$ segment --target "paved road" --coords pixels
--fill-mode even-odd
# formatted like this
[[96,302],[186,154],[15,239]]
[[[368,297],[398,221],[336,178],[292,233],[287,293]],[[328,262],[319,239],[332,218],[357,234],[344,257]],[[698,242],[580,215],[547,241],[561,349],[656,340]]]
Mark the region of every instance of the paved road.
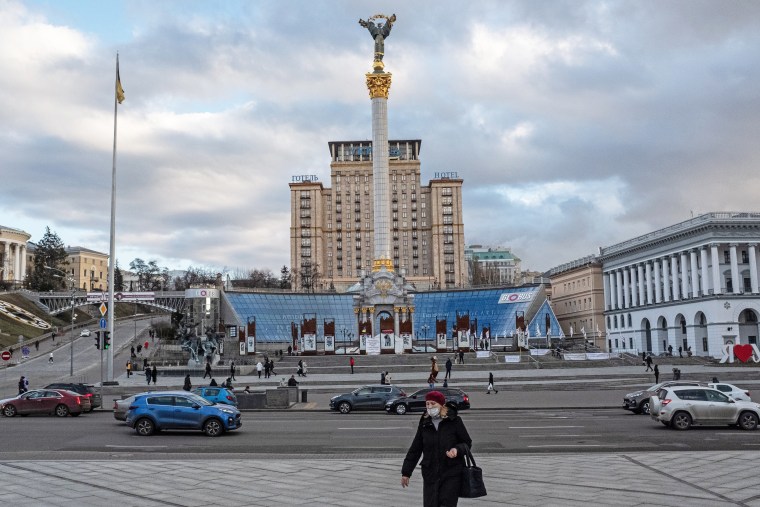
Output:
[[[243,428],[212,440],[197,431],[166,431],[150,437],[142,437],[106,412],[97,412],[74,418],[36,416],[0,419],[4,439],[0,459],[23,456],[65,459],[75,456],[98,458],[103,455],[151,453],[246,454],[352,454],[362,456],[404,452],[409,445],[419,419],[418,413],[402,416],[368,412],[343,415],[338,413],[281,411],[277,412],[246,412],[243,416]],[[734,428],[695,428],[684,433],[669,429],[646,417],[612,409],[574,410],[505,410],[462,411],[462,415],[479,453],[526,453],[650,451],[760,450],[760,431],[747,432]]]

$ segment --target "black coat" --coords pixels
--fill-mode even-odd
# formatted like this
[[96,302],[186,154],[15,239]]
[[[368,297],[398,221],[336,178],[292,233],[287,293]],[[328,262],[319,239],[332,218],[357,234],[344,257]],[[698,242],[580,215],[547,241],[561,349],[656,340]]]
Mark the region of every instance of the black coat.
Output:
[[[471,446],[471,439],[462,420],[453,406],[449,406],[447,417],[442,419],[437,431],[431,419],[426,413],[421,417],[416,434],[404,460],[402,468],[402,476],[410,477],[422,455],[421,465],[423,482],[423,502],[426,507],[455,506],[457,502],[466,446]],[[446,452],[452,448],[457,448],[457,457],[452,459],[446,456]]]

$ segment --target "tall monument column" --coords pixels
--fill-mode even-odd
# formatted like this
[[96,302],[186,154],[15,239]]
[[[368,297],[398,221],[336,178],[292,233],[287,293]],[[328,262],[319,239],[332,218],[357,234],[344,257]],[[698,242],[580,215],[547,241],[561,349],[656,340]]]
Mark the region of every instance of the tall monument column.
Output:
[[[372,271],[376,272],[384,268],[389,271],[393,271],[393,265],[390,254],[390,205],[389,182],[389,156],[387,103],[392,75],[383,71],[384,41],[389,35],[396,18],[395,14],[390,17],[378,13],[367,20],[359,20],[359,24],[369,31],[375,42],[373,67],[374,71],[366,74],[366,82],[372,104],[372,148],[373,170],[374,210],[374,253]],[[379,21],[385,19],[385,24]]]

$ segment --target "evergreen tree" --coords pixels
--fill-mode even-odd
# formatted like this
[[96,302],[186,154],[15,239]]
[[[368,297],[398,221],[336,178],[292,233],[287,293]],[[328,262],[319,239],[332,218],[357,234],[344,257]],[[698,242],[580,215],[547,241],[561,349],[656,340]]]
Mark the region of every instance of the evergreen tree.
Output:
[[29,286],[31,290],[40,291],[63,290],[69,288],[68,274],[67,269],[67,254],[63,243],[57,234],[51,231],[49,227],[46,227],[46,231],[42,238],[36,245],[34,261],[34,268],[29,277]]
[[124,291],[124,280],[123,275],[119,266],[118,258],[115,263],[114,276],[114,290],[118,292]]
[[287,266],[284,264],[280,271],[281,274],[279,286],[280,289],[291,289],[291,274]]

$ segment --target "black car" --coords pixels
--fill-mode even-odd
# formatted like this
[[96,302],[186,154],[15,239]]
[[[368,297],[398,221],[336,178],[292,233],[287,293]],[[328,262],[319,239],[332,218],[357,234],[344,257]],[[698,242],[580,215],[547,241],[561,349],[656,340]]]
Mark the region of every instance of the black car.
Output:
[[387,413],[395,413],[401,415],[411,411],[416,412],[423,412],[426,408],[425,396],[429,391],[439,391],[445,396],[447,404],[452,403],[458,410],[469,409],[470,405],[469,396],[461,390],[456,388],[425,388],[415,392],[408,396],[404,396],[390,400],[385,405],[385,409]]
[[405,396],[405,392],[396,386],[379,384],[377,385],[368,385],[359,388],[350,393],[338,395],[330,399],[330,409],[346,414],[354,410],[383,410],[387,401],[396,398]]
[[93,389],[93,386],[81,383],[53,383],[44,387],[44,389],[62,389],[72,391],[89,398],[91,403],[90,411],[94,410],[96,407],[100,407],[102,403],[101,395]]

